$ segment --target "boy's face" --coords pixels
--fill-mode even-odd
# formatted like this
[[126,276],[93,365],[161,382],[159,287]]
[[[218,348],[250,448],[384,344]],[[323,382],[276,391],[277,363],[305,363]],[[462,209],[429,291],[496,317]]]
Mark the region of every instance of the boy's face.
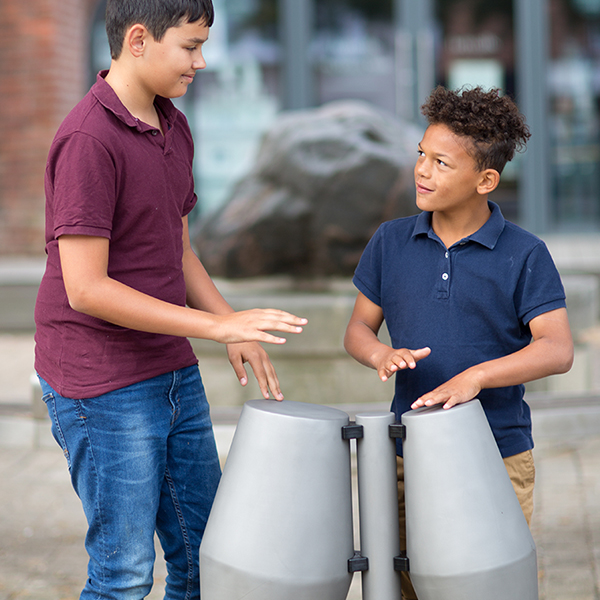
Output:
[[435,124],[428,127],[418,148],[419,156],[414,170],[417,206],[424,211],[451,212],[456,209],[460,210],[475,202],[480,203],[484,196],[480,194],[479,187],[484,173],[478,169],[475,161],[467,151],[465,145],[468,141],[452,132],[446,125]]
[[144,61],[146,74],[145,81],[150,91],[154,94],[169,98],[176,98],[184,95],[189,85],[193,80],[197,70],[205,69],[206,65],[202,53],[202,46],[208,39],[209,29],[205,24],[203,19],[197,22],[185,22],[178,26],[169,28],[160,42],[156,41],[150,34],[146,39],[145,44]]

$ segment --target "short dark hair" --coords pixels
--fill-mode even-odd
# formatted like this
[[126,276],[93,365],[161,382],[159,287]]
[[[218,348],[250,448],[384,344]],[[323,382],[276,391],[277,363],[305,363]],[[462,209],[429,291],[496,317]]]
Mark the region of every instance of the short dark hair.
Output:
[[491,168],[501,173],[506,163],[513,158],[516,150],[522,150],[531,134],[523,116],[512,99],[505,95],[501,95],[497,88],[485,92],[481,87],[451,91],[439,85],[432,93],[422,107],[422,112],[430,125],[443,124],[457,135],[469,138],[472,154],[479,170]]
[[120,57],[126,30],[133,25],[139,23],[146,27],[155,40],[160,42],[169,28],[180,25],[182,21],[193,22],[204,20],[208,27],[212,26],[214,19],[214,11],[212,0],[108,0],[106,8],[106,27],[112,60]]

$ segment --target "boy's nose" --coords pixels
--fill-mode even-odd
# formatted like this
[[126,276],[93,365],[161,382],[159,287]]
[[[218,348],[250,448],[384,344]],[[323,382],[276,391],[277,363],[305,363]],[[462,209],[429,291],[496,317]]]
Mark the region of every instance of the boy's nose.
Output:
[[206,68],[206,62],[201,52],[199,56],[193,63],[192,66],[195,70],[202,70],[202,69]]
[[426,177],[428,176],[429,172],[426,162],[424,159],[419,159],[416,164],[415,167],[415,174],[418,174],[419,176]]

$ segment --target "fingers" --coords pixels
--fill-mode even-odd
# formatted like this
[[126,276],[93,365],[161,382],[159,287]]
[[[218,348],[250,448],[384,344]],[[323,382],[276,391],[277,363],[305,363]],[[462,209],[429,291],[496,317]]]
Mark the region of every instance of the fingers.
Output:
[[274,368],[267,354],[262,347],[257,345],[260,350],[248,357],[248,361],[252,368],[256,379],[262,394],[265,399],[269,399],[269,390],[275,399],[279,401],[285,399],[280,388],[280,384]]
[[286,339],[270,333],[272,331],[297,334],[303,332],[303,326],[307,324],[308,320],[280,310],[272,309],[255,309],[222,315],[213,316],[219,324],[214,340],[226,343],[234,343],[255,341],[276,344],[284,344]]
[[430,355],[431,351],[430,347],[425,347],[420,349],[412,351],[413,357],[417,362],[422,359],[425,358]]
[[243,360],[240,354],[233,352],[228,349],[229,359],[239,381],[242,386],[246,386],[248,383],[248,378],[246,370],[243,363]]
[[254,373],[264,398],[269,399],[269,389],[272,394],[274,399],[281,401],[285,398],[280,388],[280,384],[274,368],[269,359],[265,362],[261,362],[253,368]]
[[414,409],[422,407],[427,407],[442,404],[444,409],[448,409],[459,404],[467,402],[476,397],[482,388],[476,373],[473,369],[469,369],[454,377],[445,383],[428,393],[417,399],[410,407]]
[[[248,336],[247,341],[253,341],[272,344],[281,345],[287,342],[286,338],[276,336],[259,329],[252,334],[253,335]],[[301,333],[303,328],[299,328],[296,330],[288,331],[288,333]],[[273,329],[272,327],[269,329]]]
[[265,350],[258,343],[240,343],[227,346],[230,361],[237,375],[241,385],[245,386],[248,382],[248,377],[244,365],[245,361],[249,363],[253,371],[262,395],[265,399],[269,399],[271,393],[276,400],[280,401],[284,399],[276,372]]
[[400,370],[409,369],[415,369],[418,361],[428,356],[431,352],[430,348],[426,347],[416,350],[410,350],[405,348],[393,350],[384,357],[380,365],[377,369],[380,379],[385,382],[395,373]]
[[470,400],[472,399],[458,394],[438,393],[437,394],[432,392],[418,399],[411,405],[411,409],[434,406],[436,405],[443,404],[443,409],[447,409]]
[[455,400],[454,402],[449,398],[447,394],[436,394],[432,392],[425,395],[419,398],[411,405],[411,409],[415,409],[427,406],[428,407],[443,403],[445,408],[450,408],[456,404]]
[[251,313],[257,318],[257,328],[263,331],[278,331],[288,333],[301,333],[305,324],[309,323],[307,319],[299,317],[287,312],[275,309],[257,309],[246,312]]

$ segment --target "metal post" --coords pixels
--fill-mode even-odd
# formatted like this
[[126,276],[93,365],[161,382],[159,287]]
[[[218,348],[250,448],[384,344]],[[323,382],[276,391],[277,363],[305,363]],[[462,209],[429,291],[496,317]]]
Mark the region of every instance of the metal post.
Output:
[[419,109],[435,85],[435,61],[432,0],[394,0],[394,18],[396,26],[396,111],[398,115],[416,122],[423,121]]
[[525,116],[532,134],[524,158],[522,171],[519,184],[519,204],[523,226],[533,232],[542,233],[549,229],[550,222],[549,211],[550,177],[549,158],[547,71],[548,41],[548,13],[546,0],[515,0],[515,23],[517,50],[517,99],[521,110]]
[[307,108],[314,105],[314,92],[313,69],[309,49],[313,26],[313,0],[279,0],[279,19],[281,47],[283,51],[282,69],[283,95],[282,101],[284,109],[298,109]]
[[389,426],[395,422],[395,415],[391,413],[368,413],[356,415],[356,425],[362,425],[364,433],[363,437],[357,440],[357,459],[361,555],[368,558],[368,570],[362,572],[363,600],[398,600],[401,594],[400,574],[394,570],[394,560],[400,553],[397,486],[396,479],[396,449],[395,442],[389,435]]

